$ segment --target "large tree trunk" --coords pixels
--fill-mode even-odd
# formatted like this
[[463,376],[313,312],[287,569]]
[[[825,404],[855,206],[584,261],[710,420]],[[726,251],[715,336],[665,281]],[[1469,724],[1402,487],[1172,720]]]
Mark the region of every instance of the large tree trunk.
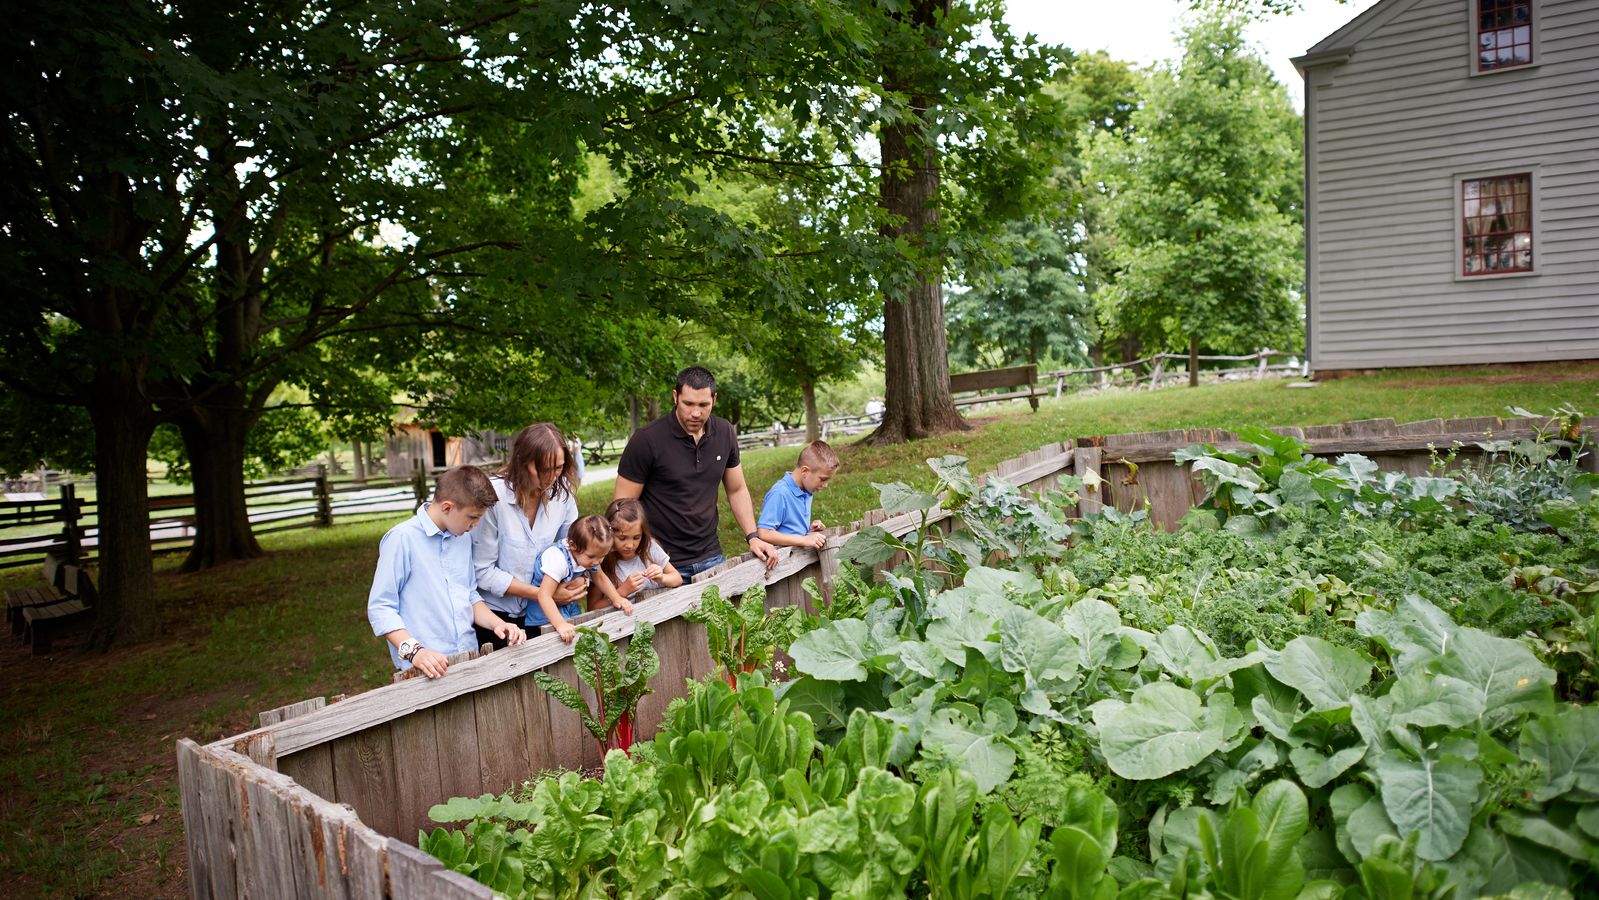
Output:
[[245,441],[255,416],[246,407],[243,391],[220,390],[204,405],[196,405],[183,412],[177,422],[192,469],[196,517],[194,543],[182,567],[183,571],[196,571],[236,560],[260,557],[263,553],[251,530],[244,492]]
[[1138,359],[1141,348],[1141,342],[1137,336],[1129,335],[1120,338],[1120,363],[1126,364]]
[[813,442],[820,439],[821,432],[815,394],[815,385],[811,380],[801,382],[806,428],[806,437],[807,443]]
[[360,440],[353,440],[352,447],[354,460],[353,465],[353,481],[364,484],[367,480],[366,444]]
[[150,539],[146,459],[152,426],[150,417],[128,388],[132,381],[114,378],[97,379],[101,401],[89,407],[95,442],[95,476],[98,517],[98,607],[89,646],[105,651],[115,642],[136,642],[157,636],[161,625],[156,602]]
[[[917,261],[917,274],[906,286],[885,291],[884,318],[885,372],[885,409],[881,425],[865,441],[876,444],[896,443],[946,431],[970,429],[952,402],[948,381],[949,371],[941,283],[941,259],[925,255]],[[887,65],[883,78],[888,89],[909,94],[914,121],[880,127],[881,169],[880,202],[891,218],[882,235],[890,241],[902,237],[919,253],[926,251],[927,235],[940,227],[938,192],[941,174],[937,144],[929,135],[928,119],[937,100],[931,88],[918,84],[914,61],[905,72]],[[908,16],[931,36],[937,12],[948,12],[947,0],[916,0]]]
[[1197,336],[1191,336],[1190,340],[1188,365],[1189,373],[1189,387],[1197,387],[1199,383],[1199,340]]

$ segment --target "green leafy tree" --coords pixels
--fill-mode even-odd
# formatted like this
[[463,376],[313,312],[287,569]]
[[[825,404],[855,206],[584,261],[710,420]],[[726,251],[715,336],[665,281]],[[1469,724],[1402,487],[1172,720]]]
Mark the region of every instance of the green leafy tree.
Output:
[[1096,187],[1083,179],[1083,147],[1102,132],[1124,141],[1130,134],[1130,117],[1138,102],[1140,79],[1128,65],[1097,53],[1073,56],[1032,98],[1038,116],[1054,123],[1052,129],[1036,128],[1025,150],[1036,166],[1047,171],[1032,201],[1006,222],[997,241],[957,261],[970,290],[954,295],[949,303],[951,352],[957,361],[968,366],[993,367],[1048,360],[1075,366],[1100,357],[1102,336],[1090,298],[1106,276],[1107,231]]
[[1243,19],[1212,14],[1184,32],[1182,63],[1153,75],[1146,102],[1131,118],[1133,141],[1123,142],[1104,137],[1094,141],[1089,176],[1107,187],[1109,220],[1116,238],[1110,254],[1117,272],[1099,298],[1102,316],[1112,330],[1169,350],[1185,346],[1195,355],[1200,345],[1224,351],[1248,352],[1267,345],[1294,347],[1300,333],[1301,238],[1300,123],[1283,89],[1242,37]]
[[[474,378],[503,389],[503,375],[525,358],[570,409],[581,407],[581,379],[655,372],[662,357],[660,339],[638,340],[625,326],[714,319],[716,305],[797,291],[784,261],[822,253],[873,255],[866,172],[849,148],[868,116],[862,48],[882,47],[884,12],[876,6],[700,4],[619,4],[596,11],[576,4],[507,5],[496,0],[435,0],[401,6],[364,2],[291,11],[253,5],[222,8],[198,0],[145,8],[90,1],[67,10],[23,9],[6,34],[5,246],[0,271],[21,301],[5,305],[0,381],[28,402],[85,409],[93,431],[102,520],[100,617],[95,644],[155,631],[143,461],[155,427],[177,426],[194,474],[199,532],[190,567],[258,554],[242,498],[247,440],[281,384],[304,386],[312,403],[350,412],[391,407],[393,393],[374,372],[444,408],[459,407]],[[816,212],[818,246],[774,248],[769,233],[690,197],[707,170],[802,182],[824,195],[818,173],[843,174]],[[576,184],[597,153],[619,184],[613,198],[573,218]],[[792,120],[800,139],[775,145],[768,125]]]
[[1073,271],[1069,242],[1048,222],[1011,222],[1004,239],[1010,260],[1001,268],[980,278],[970,290],[952,296],[949,305],[949,332],[952,357],[970,367],[996,367],[1052,360],[1071,366],[1082,364],[1094,336],[1092,306]]
[[[998,3],[915,0],[907,3],[881,3],[883,43],[873,58],[881,61],[877,139],[880,158],[881,231],[900,263],[882,274],[885,407],[883,422],[866,441],[891,444],[937,432],[969,428],[953,405],[948,387],[948,351],[942,286],[945,262],[957,240],[973,241],[993,232],[1026,200],[1042,173],[1018,137],[1038,122],[1029,101],[1054,59],[1028,41],[1018,40],[1001,21],[1002,8]],[[945,181],[946,170],[966,189],[955,193]]]

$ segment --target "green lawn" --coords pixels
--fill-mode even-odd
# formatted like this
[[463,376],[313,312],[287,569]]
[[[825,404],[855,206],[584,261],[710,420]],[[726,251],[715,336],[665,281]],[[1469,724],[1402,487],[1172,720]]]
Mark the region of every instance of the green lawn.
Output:
[[[358,692],[388,681],[389,660],[365,620],[365,599],[380,536],[401,514],[392,519],[264,536],[265,558],[196,574],[178,574],[176,554],[158,560],[159,608],[167,637],[93,657],[69,651],[47,658],[28,657],[14,640],[0,649],[0,665],[8,674],[0,724],[0,861],[18,895],[186,896],[171,745],[181,736],[206,741],[248,728],[258,711],[313,696]],[[1032,414],[1023,403],[1001,413],[978,412],[979,429],[891,448],[844,448],[844,468],[816,502],[816,514],[831,524],[848,522],[877,504],[871,481],[932,481],[920,461],[947,453],[966,454],[977,472],[1049,442],[1088,435],[1193,427],[1327,423],[1382,416],[1398,420],[1500,414],[1511,404],[1542,412],[1565,403],[1599,410],[1599,363],[1496,370],[1401,372],[1324,383],[1313,389],[1289,389],[1282,380],[1061,399]],[[793,463],[797,447],[749,451],[743,463],[756,498]],[[607,481],[583,486],[579,502],[585,512],[600,512],[613,486]],[[35,583],[40,575],[32,568],[0,573],[0,588]],[[724,508],[723,543],[736,552],[743,546]]]

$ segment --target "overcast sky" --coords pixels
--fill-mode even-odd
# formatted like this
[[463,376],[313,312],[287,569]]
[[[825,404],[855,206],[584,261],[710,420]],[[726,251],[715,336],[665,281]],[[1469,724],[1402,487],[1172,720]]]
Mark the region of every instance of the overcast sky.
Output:
[[[1008,0],[1006,20],[1017,33],[1034,33],[1044,41],[1082,51],[1105,50],[1114,58],[1147,65],[1179,55],[1173,37],[1190,10],[1186,0]],[[1296,107],[1302,107],[1302,80],[1289,61],[1375,4],[1378,0],[1352,0],[1344,4],[1333,0],[1303,0],[1304,10],[1291,15],[1277,15],[1251,25],[1248,33],[1292,95]]]

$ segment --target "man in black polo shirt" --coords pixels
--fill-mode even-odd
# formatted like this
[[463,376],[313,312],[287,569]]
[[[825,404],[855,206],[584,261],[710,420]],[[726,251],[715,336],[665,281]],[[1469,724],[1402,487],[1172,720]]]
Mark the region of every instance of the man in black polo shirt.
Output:
[[695,366],[679,372],[673,392],[673,409],[632,434],[620,460],[613,499],[640,498],[648,517],[651,533],[671,558],[674,567],[687,579],[724,561],[718,538],[717,487],[724,487],[731,510],[747,540],[750,551],[772,568],[777,562],[776,548],[757,537],[752,499],[741,468],[736,433],[728,421],[711,413],[715,398],[715,379],[707,369]]

